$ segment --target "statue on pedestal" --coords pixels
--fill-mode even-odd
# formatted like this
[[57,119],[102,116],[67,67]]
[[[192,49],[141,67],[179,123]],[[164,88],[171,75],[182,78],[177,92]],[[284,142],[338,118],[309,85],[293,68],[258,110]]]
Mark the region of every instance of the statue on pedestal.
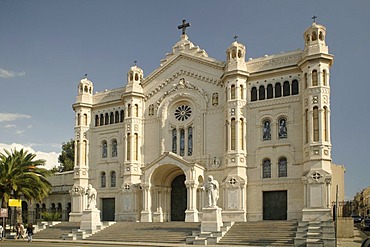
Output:
[[217,207],[217,203],[219,196],[219,184],[215,178],[214,180],[212,175],[209,175],[207,179],[208,179],[208,181],[205,185],[204,188],[207,193],[208,199],[208,207]]
[[91,184],[89,184],[85,194],[87,195],[87,209],[96,209],[96,200],[97,192],[95,188],[93,188]]

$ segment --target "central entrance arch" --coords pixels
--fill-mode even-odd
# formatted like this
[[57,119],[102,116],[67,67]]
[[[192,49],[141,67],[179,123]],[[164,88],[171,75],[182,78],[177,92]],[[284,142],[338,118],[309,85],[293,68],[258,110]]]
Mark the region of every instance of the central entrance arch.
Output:
[[184,174],[183,174],[174,178],[171,184],[171,221],[185,221],[185,212],[187,208],[187,192],[185,184],[185,179],[186,179]]

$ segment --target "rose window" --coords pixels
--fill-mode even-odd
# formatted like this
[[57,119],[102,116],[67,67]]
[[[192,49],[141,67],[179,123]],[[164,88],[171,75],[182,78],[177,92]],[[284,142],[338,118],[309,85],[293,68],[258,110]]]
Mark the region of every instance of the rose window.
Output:
[[179,121],[184,121],[190,118],[192,111],[190,106],[186,105],[181,105],[176,109],[174,114],[176,119]]

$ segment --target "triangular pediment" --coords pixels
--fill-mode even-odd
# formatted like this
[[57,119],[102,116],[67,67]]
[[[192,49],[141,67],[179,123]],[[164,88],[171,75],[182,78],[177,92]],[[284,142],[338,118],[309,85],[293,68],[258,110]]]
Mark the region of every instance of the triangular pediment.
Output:
[[195,166],[196,167],[203,169],[205,169],[203,167],[195,163],[187,161],[182,157],[178,155],[171,152],[164,152],[163,154],[154,160],[148,165],[143,168],[144,171],[149,169],[153,167],[154,166],[158,166],[162,165],[171,164],[176,165],[180,167],[186,167],[189,169]]

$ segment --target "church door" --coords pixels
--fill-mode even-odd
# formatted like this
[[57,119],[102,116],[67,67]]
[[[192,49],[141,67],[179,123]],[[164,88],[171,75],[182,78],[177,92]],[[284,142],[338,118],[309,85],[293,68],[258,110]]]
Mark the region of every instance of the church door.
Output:
[[287,220],[287,191],[264,191],[263,194],[263,220]]
[[114,221],[115,219],[115,198],[103,198],[102,201],[102,221]]
[[185,211],[187,208],[187,190],[185,184],[184,185],[185,179],[185,174],[177,176],[172,182],[171,187],[171,221],[184,221],[185,219]]

